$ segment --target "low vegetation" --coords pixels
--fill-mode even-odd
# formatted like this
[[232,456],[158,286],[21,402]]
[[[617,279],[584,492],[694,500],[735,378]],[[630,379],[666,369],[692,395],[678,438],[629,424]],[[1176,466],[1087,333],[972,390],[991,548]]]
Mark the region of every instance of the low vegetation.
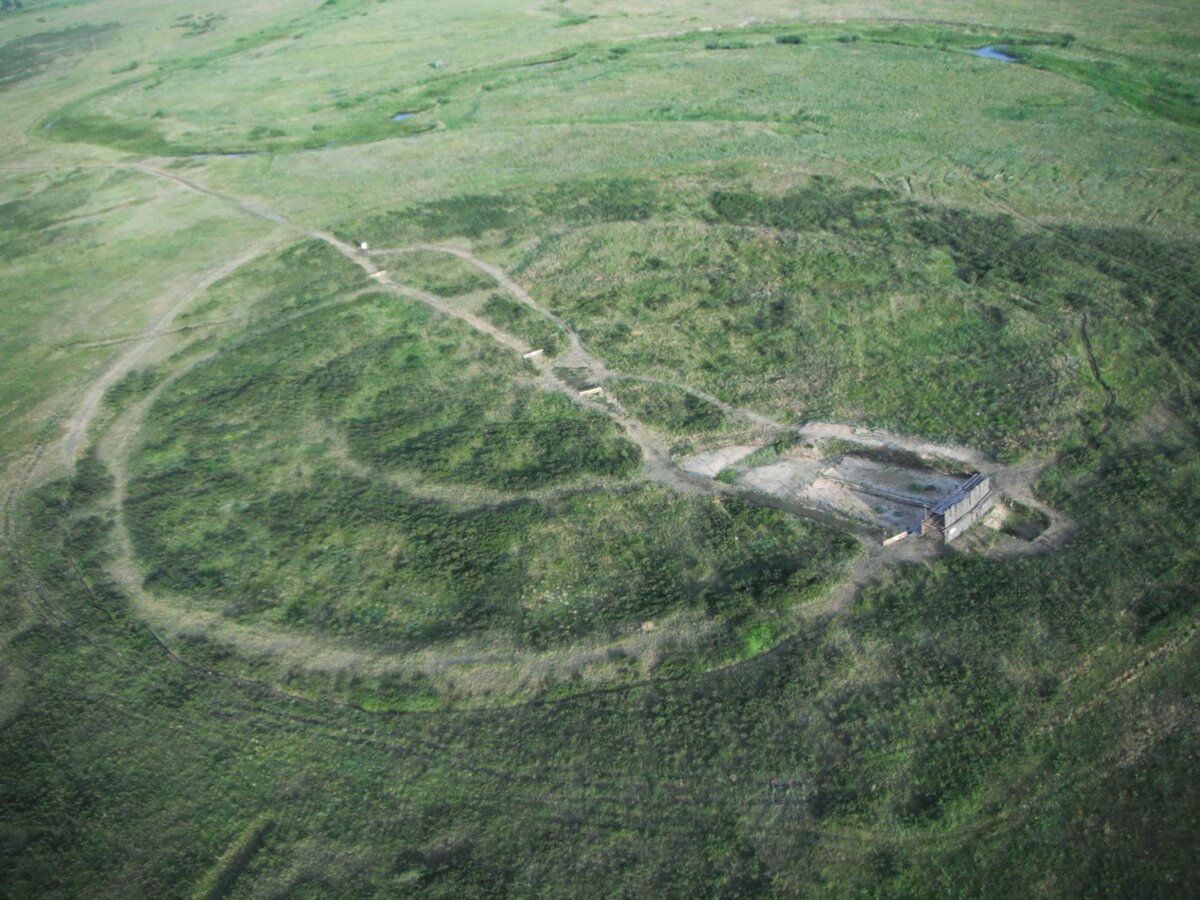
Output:
[[583,491],[536,501],[512,495],[487,505],[470,506],[471,487],[520,492],[590,479],[624,479],[638,469],[640,453],[604,415],[525,383],[519,359],[454,321],[435,317],[419,304],[375,293],[330,305],[357,276],[339,276],[350,264],[307,244],[260,263],[217,289],[217,295],[250,293],[265,278],[274,286],[255,306],[264,323],[166,386],[149,411],[127,503],[131,535],[150,589],[211,606],[242,622],[259,621],[383,640],[431,641],[494,631],[535,647],[595,634],[612,636],[686,607],[735,625],[794,606],[835,574],[853,546],[841,536],[770,512],[671,497],[659,490]]
[[606,390],[639,420],[671,435],[691,435],[732,430],[743,424],[716,406],[677,387],[625,378],[613,378],[606,383]]
[[393,257],[389,264],[397,280],[445,297],[453,297],[495,287],[495,283],[490,277],[460,258],[443,252],[424,250],[416,250]]
[[0,46],[0,91],[50,70],[55,65],[64,66],[74,57],[96,47],[97,43],[111,40],[115,31],[120,27],[116,22],[101,24],[82,24],[63,29],[42,32],[8,41]]
[[519,338],[532,348],[543,350],[546,356],[554,357],[565,347],[566,340],[561,330],[544,316],[532,310],[526,305],[503,293],[496,292],[490,294],[481,309],[481,315],[502,330]]
[[1075,36],[1068,32],[997,32],[989,29],[918,25],[894,25],[866,31],[865,36],[872,41],[959,51],[986,45],[998,47],[1024,64],[1081,82],[1145,112],[1191,127],[1200,126],[1200,83],[1193,74],[1182,67],[1163,67],[1162,61],[1133,54],[1117,53],[1092,46],[1077,47]]
[[[0,280],[0,404],[5,410],[0,437],[0,462],[9,463],[35,442],[45,426],[39,414],[67,396],[76,396],[79,372],[95,372],[125,350],[150,320],[162,312],[163,283],[189,284],[243,252],[267,231],[257,223],[232,214],[216,200],[161,191],[151,179],[119,168],[70,166],[55,171],[24,170],[0,173],[4,188],[0,198],[0,259],[5,270]],[[47,308],[55,311],[52,326],[45,317]]]
[[[731,403],[771,410],[793,419],[848,419],[981,447],[1008,459],[1056,445],[1082,417],[1138,416],[1155,404],[1157,386],[1186,371],[1185,393],[1200,373],[1187,342],[1196,253],[1137,231],[1064,226],[1031,229],[1008,217],[921,205],[885,191],[813,180],[783,195],[724,189],[699,196],[667,192],[657,183],[605,183],[524,194],[441,201],[380,219],[369,227],[385,235],[507,234],[510,241],[530,227],[567,229],[541,242],[521,265],[521,276],[550,307],[576,326],[590,349],[623,370],[697,385]],[[1101,361],[1105,379],[1122,384],[1115,409],[1090,374],[1089,353]],[[1093,339],[1084,342],[1080,323],[1086,314]],[[569,199],[594,187],[586,204]]]
[[[231,805],[273,809],[279,823],[240,875],[239,883],[360,893],[417,886],[434,895],[542,889],[569,892],[585,878],[633,887],[656,878],[699,891],[719,878],[745,892],[786,892],[820,879],[853,889],[1013,894],[1043,883],[1104,884],[1123,894],[1154,883],[1176,897],[1191,866],[1197,799],[1190,772],[1189,672],[1194,671],[1194,556],[1178,552],[1195,531],[1197,459],[1190,431],[1175,428],[1151,442],[1107,443],[1055,470],[1046,490],[1085,526],[1065,552],[998,562],[962,556],[906,570],[866,592],[857,608],[832,623],[810,626],[776,651],[732,668],[552,703],[458,716],[382,716],[331,704],[316,711],[180,665],[154,642],[103,573],[105,479],[85,465],[77,483],[49,485],[27,507],[28,524],[43,540],[38,575],[59,585],[58,607],[76,626],[47,624],[27,632],[12,651],[54,677],[38,682],[3,746],[5,808],[21,811],[4,838],[22,847],[6,877],[12,887],[136,885],[147,893],[208,880],[216,862],[246,835]],[[82,827],[74,809],[82,803],[157,853],[152,867],[111,854],[111,830]],[[555,840],[563,815],[584,823],[589,840],[619,841],[621,854],[581,860],[575,843]],[[400,796],[377,789],[386,778],[407,784]],[[67,846],[89,866],[62,867]],[[381,831],[401,849],[375,853]],[[1113,742],[1112,720],[1126,723],[1128,738]],[[762,630],[748,630],[747,642],[761,648]],[[62,806],[43,802],[48,791],[65,798]]]
[[217,900],[227,894],[276,824],[269,815],[262,815],[249,824],[246,828],[229,847],[192,895],[197,900]]
[[[321,1],[304,7],[212,0],[203,7],[5,0],[0,72],[0,895],[141,897],[472,896],[1192,896],[1196,880],[1200,542],[1200,279],[1195,202],[1199,24],[1183,0],[975,3],[968,24],[952,24],[941,0],[843,0],[831,22],[813,5],[717,0],[696,4]],[[791,423],[828,418],[991,452],[1031,476],[1039,507],[1002,498],[1005,536],[985,529],[949,549],[915,538],[886,548],[668,471],[666,457],[765,441],[762,430],[676,385]],[[372,263],[554,357],[536,365],[458,319],[388,291],[313,233],[369,242]],[[586,366],[558,327],[459,257],[399,248],[439,241],[503,267],[604,365]],[[907,453],[817,439],[812,451],[915,465]],[[648,427],[628,431],[573,392],[591,386]],[[783,442],[765,445],[740,465],[800,451]],[[972,57],[981,46],[1002,47],[1015,64]],[[933,495],[917,470],[906,490]]]
[[[435,75],[406,90],[381,82],[363,82],[356,91],[335,87],[331,103],[306,89],[283,100],[291,110],[286,129],[261,124],[280,118],[249,97],[244,130],[235,138],[227,126],[220,137],[189,140],[219,112],[197,97],[166,120],[171,136],[143,125],[157,96],[196,93],[200,78],[212,78],[206,64],[263,49],[283,36],[268,28],[224,53],[185,56],[162,67],[153,79],[137,79],[105,88],[58,111],[54,138],[167,155],[252,149],[276,152],[425,135],[443,128],[464,128],[505,116],[536,124],[564,120],[563,93],[588,85],[590,117],[605,122],[646,120],[788,122],[793,118],[781,110],[794,88],[776,76],[795,63],[795,54],[815,54],[852,44],[896,65],[907,64],[906,48],[959,53],[985,45],[1006,47],[1025,65],[1048,71],[1099,91],[1138,110],[1188,126],[1200,124],[1196,110],[1200,83],[1186,65],[1168,65],[1151,55],[1117,52],[1079,43],[1067,31],[999,30],[961,25],[908,22],[881,26],[868,22],[859,27],[779,26],[645,38],[632,45],[601,42],[575,52],[536,53],[524,59],[442,73],[445,64],[436,59]],[[665,56],[678,68],[695,69],[694,77],[677,84],[674,104],[630,110],[624,99],[657,71]],[[221,14],[182,15],[170,26],[192,37],[208,34],[224,22]],[[763,76],[762,88],[731,97],[728,84]],[[392,121],[398,98],[414,117]],[[329,17],[331,10],[321,7],[306,17],[314,24]],[[556,75],[551,93],[542,86],[548,70]],[[754,73],[738,61],[750,55],[756,60]],[[740,66],[741,79],[729,79],[726,67]],[[730,51],[727,61],[713,62],[713,51]],[[272,60],[259,78],[280,63]],[[562,22],[588,23],[585,17]]]
[[128,505],[134,540],[150,588],[212,605],[243,622],[260,620],[378,640],[434,641],[490,630],[536,647],[590,635],[617,636],[648,620],[690,607],[735,624],[797,604],[835,573],[854,545],[834,532],[790,521],[780,514],[712,501],[686,501],[649,488],[628,492],[587,491],[560,499],[463,509],[322,467],[290,486],[260,487],[264,476],[208,460],[202,479],[184,474],[197,466],[165,462],[172,447],[150,443],[147,451],[164,462],[135,481]]
[[1049,521],[1046,515],[1042,513],[1016,501],[1009,500],[1005,502],[1006,512],[1002,529],[1006,533],[1028,541],[1032,541],[1045,531],[1049,525]]

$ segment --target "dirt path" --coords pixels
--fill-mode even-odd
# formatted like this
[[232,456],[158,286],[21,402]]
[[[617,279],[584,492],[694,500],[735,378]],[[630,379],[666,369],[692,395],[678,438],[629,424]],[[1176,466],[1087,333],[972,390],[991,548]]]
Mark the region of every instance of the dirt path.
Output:
[[[590,380],[601,384],[611,379],[626,379],[675,388],[716,406],[726,414],[778,433],[793,433],[809,439],[837,439],[879,449],[899,449],[923,456],[939,458],[991,473],[1002,493],[1044,514],[1050,522],[1047,530],[1034,541],[1031,551],[1059,546],[1075,530],[1071,520],[1037,500],[1032,488],[1048,461],[1041,460],[1003,467],[983,453],[968,447],[938,444],[918,438],[838,423],[812,422],[801,425],[787,424],[751,409],[730,404],[691,385],[613,370],[588,351],[573,326],[539,303],[500,266],[485,261],[463,246],[424,243],[376,252],[382,256],[397,255],[420,250],[448,253],[465,261],[491,277],[519,301],[547,319],[568,336],[571,350],[557,359],[561,365],[587,368]],[[739,485],[726,485],[710,480],[705,473],[687,471],[672,460],[667,442],[616,404],[582,403],[590,408],[600,409],[613,418],[642,449],[645,476],[672,489],[693,494],[734,495],[756,505],[771,507],[855,532],[864,548],[863,557],[843,586],[836,589],[818,606],[832,612],[843,608],[863,585],[880,577],[886,567],[902,560],[927,558],[936,552],[919,541],[909,541],[880,553],[878,539],[853,523],[823,512]],[[548,379],[553,389],[562,390],[578,400],[574,390],[557,379]],[[485,333],[494,330],[488,322]]]
[[408,247],[377,251],[381,255],[393,255],[422,250],[446,253],[464,260],[493,278],[521,302],[550,321],[568,336],[575,359],[559,359],[563,365],[572,365],[578,362],[589,369],[591,379],[599,383],[611,379],[637,381],[677,389],[712,405],[728,415],[777,432],[791,432],[814,438],[836,438],[875,447],[894,447],[925,455],[937,456],[975,467],[988,465],[990,461],[986,455],[969,448],[938,444],[877,429],[867,429],[844,424],[815,422],[798,425],[788,424],[749,408],[733,405],[690,385],[661,378],[623,372],[612,368],[587,350],[577,332],[565,321],[535,300],[500,267],[482,259],[470,251],[454,245],[438,244],[417,244]]
[[[348,641],[299,634],[282,628],[236,625],[217,612],[166,601],[145,590],[125,518],[124,503],[129,481],[128,461],[148,409],[166,387],[209,356],[201,356],[174,371],[150,395],[110,424],[99,443],[101,455],[114,477],[114,539],[117,551],[111,570],[165,648],[182,630],[199,630],[253,658],[270,659],[314,671],[336,672],[351,669],[362,673],[419,672],[433,676],[466,666],[484,693],[497,690],[520,693],[556,673],[591,666],[606,667],[617,649],[623,657],[652,659],[663,642],[670,639],[670,627],[651,633],[638,632],[602,646],[541,652],[484,650],[468,645],[412,653],[369,650]],[[210,272],[170,300],[170,306],[139,335],[116,340],[135,343],[89,386],[70,419],[61,444],[63,461],[72,468],[107,390],[153,351],[159,343],[179,331],[171,326],[177,315],[208,288],[282,241],[274,236]],[[398,282],[379,270],[369,256],[326,232],[296,228],[280,216],[270,215],[269,220],[286,225],[287,230],[327,242],[373,277],[376,286],[274,320],[273,328],[379,290],[426,304],[438,312],[456,318],[516,352],[528,351],[528,345],[478,316],[462,310],[437,295]],[[705,486],[677,475],[661,442],[640,423],[603,404],[583,398],[544,365],[539,378],[542,388],[564,392],[581,406],[601,411],[625,423],[627,432],[643,450],[650,479],[690,492],[705,492]],[[17,552],[13,503],[24,490],[51,440],[47,439],[29,465],[29,475],[5,497],[6,548]],[[52,602],[31,604],[32,613],[45,620],[66,622]],[[534,494],[547,497],[581,489],[576,485]],[[219,196],[185,179],[169,177],[188,188]],[[486,500],[509,502],[513,497],[488,496]],[[257,206],[238,205],[259,216]],[[30,584],[30,597],[38,596]],[[16,571],[25,567],[16,560]]]
[[[114,475],[117,556],[112,569],[144,617],[169,636],[197,628],[255,658],[272,658],[318,671],[409,672],[439,673],[468,667],[481,691],[525,691],[549,675],[596,665],[602,672],[614,646],[638,659],[652,660],[662,642],[679,639],[672,626],[629,635],[615,643],[540,653],[479,648],[468,643],[413,653],[361,647],[351,642],[266,626],[244,627],[216,612],[166,601],[145,590],[125,520],[124,501],[129,479],[128,462],[140,432],[141,420],[164,388],[207,356],[174,371],[153,393],[112,422],[97,446]],[[377,286],[279,319],[275,326],[377,289],[424,304],[443,315],[452,316],[514,352],[525,353],[531,347],[485,319],[437,295],[398,281],[380,269],[372,255],[322,230],[303,228],[259,203],[230,196],[148,163],[109,166],[132,169],[220,200],[280,226],[279,232],[214,270],[169,299],[170,306],[138,336],[117,339],[134,344],[87,388],[69,420],[61,445],[63,462],[72,467],[107,390],[177,330],[171,327],[179,312],[212,285],[292,235],[323,241],[362,269]],[[873,531],[782,499],[684,470],[672,460],[667,440],[623,409],[619,403],[585,398],[542,360],[536,378],[542,388],[563,393],[581,407],[601,412],[617,423],[642,450],[644,476],[671,489],[696,495],[738,496],[752,503],[835,524],[855,534],[863,550],[844,578],[822,598],[798,611],[802,618],[835,613],[854,600],[860,590],[899,561],[924,559],[944,551],[932,542],[911,541],[883,549]],[[494,279],[510,295],[554,324],[568,337],[569,349],[557,362],[587,369],[591,380],[630,379],[682,390],[760,428],[820,438],[836,438],[876,447],[893,447],[950,459],[979,469],[993,464],[986,456],[968,448],[949,447],[885,432],[834,423],[785,424],[751,409],[735,406],[690,385],[614,370],[587,350],[574,327],[541,305],[502,268],[461,247],[437,243],[375,252],[379,257],[423,250],[454,254]],[[1032,484],[1042,465],[1028,464],[994,470],[1005,493],[1049,514],[1053,526],[1042,538],[1056,542],[1070,524],[1032,497]],[[52,439],[46,438],[33,455],[24,479],[13,485],[5,499],[4,537],[14,570],[23,571],[18,554],[12,504],[27,486]],[[63,620],[52,601],[38,603],[38,585],[25,585],[33,616]],[[713,624],[692,622],[683,616],[684,629],[693,636]]]
[[[717,488],[709,488],[674,464],[671,458],[668,442],[626,411],[612,399],[602,402],[583,397],[543,358],[535,363],[541,373],[541,383],[544,388],[563,393],[579,406],[603,413],[616,422],[642,451],[644,474],[652,480],[684,493],[717,493]],[[370,254],[351,248],[352,257],[361,265],[372,256],[394,256],[423,250],[445,253],[462,259],[491,277],[516,299],[550,321],[568,337],[569,350],[555,359],[559,366],[588,369],[588,380],[600,384],[614,375],[606,364],[585,349],[579,336],[570,325],[533,299],[505,270],[460,247],[440,244],[417,244],[406,247],[376,251]],[[534,348],[503,331],[481,317],[458,308],[436,295],[392,282],[388,275],[375,278],[401,295],[416,299],[457,318],[519,352],[524,353]]]
[[[457,319],[520,354],[530,351],[530,346],[483,318],[429,292],[396,281],[376,264],[371,255],[323,230],[304,228],[261,204],[220,192],[179,174],[146,162],[126,165],[114,164],[108,167],[130,169],[171,182],[190,191],[213,197],[300,235],[326,243],[362,269],[384,291],[423,303],[439,312]],[[105,391],[132,369],[157,339],[161,338],[178,312],[204,289],[229,274],[262,250],[247,253],[210,274],[193,290],[177,300],[170,310],[148,330],[144,338],[91,386],[70,424],[63,454],[68,464],[73,464],[87,428],[95,414]],[[647,474],[654,480],[688,492],[703,491],[703,487],[687,477],[672,464],[665,442],[615,404],[606,404],[580,397],[576,390],[556,375],[550,366],[540,365],[542,387],[563,393],[580,406],[607,414],[620,424],[642,451]],[[587,353],[574,330],[535,301],[503,270],[463,249],[439,245],[422,245],[401,250],[432,249],[457,255],[489,274],[518,299],[558,325],[568,336],[581,362],[594,372],[599,381],[609,372],[604,363]]]
[[453,255],[467,262],[492,278],[514,297],[550,321],[567,336],[571,350],[584,354],[594,364],[603,367],[599,361],[584,352],[579,336],[569,324],[533,299],[504,269],[477,256],[469,250],[454,245],[440,244],[417,244],[412,246],[389,251],[379,251],[383,255],[408,253],[421,250],[437,252]]
[[[810,422],[800,426],[784,423],[750,409],[729,404],[690,385],[613,370],[587,350],[575,329],[534,298],[501,267],[482,259],[468,249],[451,244],[425,243],[374,252],[382,257],[422,250],[453,254],[493,278],[516,299],[553,323],[568,336],[570,350],[558,360],[563,365],[587,368],[591,379],[600,384],[610,379],[628,378],[682,390],[758,427],[814,438],[839,439],[879,448],[896,448],[924,455],[942,457],[973,468],[994,471],[1002,483],[1024,503],[1045,513],[1052,522],[1044,540],[1056,539],[1069,531],[1069,523],[1059,514],[1037,501],[1031,488],[1037,473],[1020,466],[1003,469],[984,454],[969,448],[938,444],[877,429],[868,429],[837,423]],[[301,228],[263,205],[225,194],[146,162],[131,168],[237,206],[247,212],[282,225],[299,234],[325,242],[361,268],[382,287],[394,294],[421,302],[444,314],[452,316],[521,354],[533,348],[479,316],[459,308],[439,296],[395,281],[376,264],[371,254],[323,230]],[[541,367],[543,387],[564,393],[582,406],[604,412],[624,428],[629,437],[642,449],[647,475],[660,483],[688,492],[716,492],[673,464],[666,441],[613,402],[600,403],[579,397],[577,391],[556,375],[544,362]],[[753,492],[745,492],[750,502],[756,502]]]
[[113,385],[136,367],[156,343],[173,332],[172,325],[179,313],[209,288],[280,243],[277,236],[260,241],[243,254],[212,270],[173,298],[167,310],[149,324],[142,334],[132,339],[136,342],[88,387],[75,412],[68,421],[62,447],[64,460],[69,466],[73,466],[88,427],[98,411],[103,396]]
[[[1004,493],[1047,516],[1051,524],[1036,542],[1042,546],[1056,546],[1072,532],[1072,524],[1062,514],[1042,503],[1034,496],[1033,485],[1046,464],[1046,460],[1003,467],[982,452],[966,447],[934,443],[923,439],[839,423],[812,422],[801,425],[788,424],[751,409],[733,405],[692,386],[660,378],[626,373],[608,367],[604,362],[589,352],[572,326],[539,303],[500,266],[490,263],[464,248],[447,244],[426,243],[377,252],[381,255],[396,255],[420,250],[440,252],[456,256],[493,278],[518,300],[553,323],[570,338],[570,353],[558,358],[559,364],[587,368],[591,380],[600,383],[610,380],[632,380],[677,389],[717,407],[727,415],[745,420],[756,427],[780,433],[791,433],[810,439],[837,439],[879,449],[898,449],[924,456],[944,459],[970,468],[991,472]],[[615,404],[606,410],[642,448],[650,477],[666,485],[691,492],[720,492],[719,487],[704,488],[695,477],[672,462],[666,442]],[[761,504],[761,495],[753,491],[733,489],[750,502]]]
[[192,191],[213,197],[226,203],[230,203],[253,215],[298,231],[304,231],[283,216],[259,204],[217,191],[176,173],[147,163],[136,163],[127,165],[114,164],[113,167],[134,169],[157,178],[171,181]]

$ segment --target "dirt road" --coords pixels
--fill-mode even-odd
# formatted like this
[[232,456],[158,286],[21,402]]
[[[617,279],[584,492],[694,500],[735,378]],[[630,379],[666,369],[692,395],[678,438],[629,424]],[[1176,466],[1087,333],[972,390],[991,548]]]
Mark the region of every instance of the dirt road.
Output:
[[[105,392],[179,329],[171,328],[178,315],[205,290],[272,248],[298,236],[323,241],[362,269],[382,291],[424,304],[443,315],[452,316],[516,353],[529,351],[527,344],[485,319],[437,295],[402,282],[381,269],[375,258],[426,250],[454,255],[488,275],[514,298],[551,322],[567,336],[570,348],[556,360],[562,366],[585,368],[594,383],[625,378],[677,388],[763,430],[794,433],[813,438],[836,438],[876,447],[895,447],[993,471],[1004,493],[1048,514],[1052,523],[1041,544],[1052,545],[1069,533],[1071,523],[1033,497],[1032,485],[1042,467],[1038,462],[1000,468],[978,451],[837,423],[785,424],[752,409],[735,406],[689,385],[612,369],[588,351],[573,326],[540,304],[502,268],[457,245],[425,244],[368,253],[323,230],[303,228],[260,203],[228,195],[148,163],[109,166],[134,170],[220,200],[279,226],[276,233],[164,299],[167,308],[137,336],[119,339],[133,344],[86,388],[67,421],[60,443],[62,461],[71,468],[84,446]],[[594,663],[602,669],[611,647],[545,653],[477,653],[464,646],[399,658],[339,641],[331,643],[273,628],[242,629],[217,615],[183,609],[145,592],[124,520],[123,497],[128,480],[127,459],[137,441],[140,419],[164,385],[187,369],[175,371],[151,396],[120,416],[100,442],[102,454],[116,478],[117,556],[113,570],[145,617],[171,636],[188,627],[204,629],[252,656],[279,658],[314,670],[403,671],[442,672],[464,664],[479,672],[489,691],[501,685],[517,692],[548,673]],[[825,521],[828,514],[746,488],[718,483],[706,474],[684,470],[671,457],[669,440],[628,413],[616,401],[584,398],[545,361],[536,364],[536,381],[542,388],[563,393],[579,406],[608,415],[642,451],[645,477],[675,490],[697,495],[739,496],[751,503]],[[832,614],[851,602],[861,589],[897,562],[919,560],[943,551],[933,542],[910,541],[889,549],[880,546],[877,536],[849,523],[839,521],[860,543],[863,550],[842,581],[800,613],[805,616]],[[11,482],[5,500],[4,542],[15,572],[24,570],[15,532],[13,503],[31,482],[45,451],[56,442],[47,436],[31,456],[22,478]],[[660,642],[672,640],[670,627],[649,633],[638,632],[616,643],[635,658],[651,658]],[[36,584],[25,585],[33,616],[62,618],[48,597],[40,599]],[[295,314],[304,316],[334,303],[352,302],[363,291]]]
[[87,430],[98,409],[103,396],[113,385],[136,367],[156,343],[172,332],[171,326],[179,313],[214,284],[230,275],[281,242],[276,238],[270,238],[259,242],[243,254],[212,270],[173,298],[167,310],[149,324],[142,334],[135,338],[135,343],[112,364],[88,387],[77,408],[68,421],[63,442],[63,455],[66,463],[73,466]]

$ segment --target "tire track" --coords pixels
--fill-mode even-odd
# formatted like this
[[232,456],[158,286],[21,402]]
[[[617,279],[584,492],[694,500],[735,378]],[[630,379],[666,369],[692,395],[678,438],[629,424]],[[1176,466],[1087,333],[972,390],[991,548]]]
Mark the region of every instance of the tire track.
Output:
[[1106,401],[1103,412],[1105,423],[1101,431],[1097,436],[1097,440],[1101,439],[1109,430],[1112,424],[1111,414],[1117,402],[1115,393],[1109,384],[1104,380],[1087,331],[1088,314],[1083,312],[1080,318],[1080,335],[1091,372],[1106,396]]
[[[677,389],[720,409],[723,413],[777,433],[789,433],[809,439],[843,440],[879,449],[899,449],[920,455],[940,457],[972,468],[991,471],[1007,493],[1047,516],[1051,524],[1039,540],[1039,546],[1055,546],[1073,532],[1073,525],[1064,515],[1040,502],[1034,495],[1033,484],[1048,462],[1001,467],[985,454],[967,447],[934,443],[917,438],[898,435],[882,429],[871,429],[839,423],[813,422],[797,425],[785,423],[746,407],[731,404],[691,385],[660,378],[616,371],[587,350],[575,328],[536,301],[499,266],[482,259],[469,250],[454,245],[431,243],[376,252],[387,256],[422,250],[446,253],[458,257],[493,278],[522,303],[551,322],[568,336],[572,350],[558,361],[587,368],[591,380],[601,383],[611,380],[630,380]],[[726,485],[682,471],[671,459],[666,443],[618,407],[614,409],[596,405],[625,428],[645,452],[647,473],[657,481],[680,490],[716,494],[735,494],[756,505],[765,505],[829,524],[829,518],[821,512],[743,487]]]
[[209,288],[260,256],[277,243],[278,238],[269,238],[258,242],[244,253],[210,271],[177,296],[165,312],[156,319],[135,339],[136,343],[123,354],[98,378],[86,390],[76,411],[68,421],[63,442],[63,457],[68,467],[73,467],[88,428],[99,409],[103,396],[115,383],[128,374],[161,338],[171,333],[174,320],[192,302]]
[[[582,362],[597,379],[628,378],[679,388],[763,428],[854,440],[882,446],[893,445],[917,451],[931,451],[973,463],[987,458],[964,448],[947,448],[889,434],[830,423],[790,426],[746,408],[734,406],[688,385],[613,371],[587,351],[572,326],[537,303],[506,271],[463,248],[437,244],[422,244],[391,251],[375,251],[381,255],[426,250],[454,254],[496,280],[506,291],[567,334],[573,357]],[[298,235],[322,241],[353,262],[386,292],[425,304],[442,314],[451,316],[515,351],[526,352],[528,345],[479,316],[459,308],[442,297],[397,281],[377,267],[371,255],[323,230],[301,228],[263,205],[221,193],[184,177],[145,163],[124,167],[167,180],[186,189],[222,200]],[[711,496],[736,495],[752,503],[815,518],[814,511],[748,490],[729,486],[681,471],[673,462],[664,440],[615,404],[602,404],[582,397],[545,363],[540,367],[542,387],[564,393],[582,407],[600,411],[618,423],[642,449],[646,475],[672,489]],[[154,343],[166,335],[175,316],[192,299],[279,240],[277,236],[211,272],[176,301],[118,361],[90,387],[72,420],[64,444],[64,458],[73,463],[105,391],[131,368]],[[858,536],[866,551],[845,580],[832,588],[826,602],[814,606],[823,613],[834,612],[852,601],[861,586],[881,573],[887,562],[867,538]],[[121,554],[132,572],[133,553],[126,535]],[[136,595],[141,586],[126,578],[125,587]],[[165,640],[154,635],[167,653],[177,656]],[[5,519],[11,537],[11,517]]]

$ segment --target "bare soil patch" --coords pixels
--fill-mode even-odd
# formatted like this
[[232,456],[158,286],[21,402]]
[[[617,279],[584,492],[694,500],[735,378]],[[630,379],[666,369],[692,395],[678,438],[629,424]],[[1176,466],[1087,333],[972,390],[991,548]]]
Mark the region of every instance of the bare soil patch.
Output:
[[758,449],[759,445],[736,445],[699,453],[685,459],[680,464],[685,471],[713,478],[721,471],[738,463]]

